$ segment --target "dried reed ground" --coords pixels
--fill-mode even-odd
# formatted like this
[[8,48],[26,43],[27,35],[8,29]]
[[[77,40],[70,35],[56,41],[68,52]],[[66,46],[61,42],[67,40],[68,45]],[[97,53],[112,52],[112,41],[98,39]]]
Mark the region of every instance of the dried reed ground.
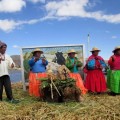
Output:
[[[85,98],[84,102],[78,103],[74,102],[62,103],[61,104],[55,103],[50,103],[40,102],[39,100],[29,96],[27,92],[23,92],[21,83],[17,83],[12,85],[13,87],[13,93],[15,98],[20,100],[20,103],[16,104],[12,104],[5,101],[5,100],[2,102],[0,102],[0,120],[119,120],[120,118],[120,96],[116,96],[114,97],[106,95],[108,94],[97,95],[93,95],[87,94],[85,97]],[[4,98],[6,97],[4,94]]]

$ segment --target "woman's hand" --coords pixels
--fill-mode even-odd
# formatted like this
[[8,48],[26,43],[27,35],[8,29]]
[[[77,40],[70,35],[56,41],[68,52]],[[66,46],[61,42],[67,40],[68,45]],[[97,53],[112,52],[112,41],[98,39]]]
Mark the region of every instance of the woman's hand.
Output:
[[46,63],[46,59],[44,58],[42,58],[42,62],[45,63]]
[[111,58],[113,63],[115,61],[113,55]]
[[39,59],[39,57],[35,57],[34,60],[36,63]]
[[103,68],[101,65],[100,67],[101,71]]

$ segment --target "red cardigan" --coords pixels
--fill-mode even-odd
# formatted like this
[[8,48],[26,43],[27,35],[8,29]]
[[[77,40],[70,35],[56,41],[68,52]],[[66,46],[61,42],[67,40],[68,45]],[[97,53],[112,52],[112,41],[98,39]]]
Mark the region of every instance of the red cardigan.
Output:
[[113,55],[113,57],[112,55],[108,61],[109,66],[110,65],[111,70],[120,70],[120,56],[118,55]]

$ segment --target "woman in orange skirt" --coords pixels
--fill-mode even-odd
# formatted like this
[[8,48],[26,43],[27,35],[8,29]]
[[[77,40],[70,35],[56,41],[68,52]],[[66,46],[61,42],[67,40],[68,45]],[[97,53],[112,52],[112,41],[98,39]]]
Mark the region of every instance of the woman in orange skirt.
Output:
[[33,96],[38,97],[42,96],[40,89],[40,84],[41,84],[40,80],[36,80],[42,78],[43,78],[47,76],[45,72],[46,72],[46,67],[48,63],[48,61],[46,59],[42,58],[41,59],[41,54],[44,52],[38,48],[36,49],[31,53],[33,53],[33,57],[29,60],[29,65],[31,70],[29,76],[29,94]]
[[79,72],[78,68],[82,66],[82,63],[77,59],[79,58],[75,57],[75,54],[77,54],[75,50],[73,49],[68,52],[68,56],[66,60],[66,67],[72,72],[68,75],[70,75],[70,77],[76,80],[76,85],[79,89],[80,88],[82,95],[85,94],[86,94],[87,90],[84,86],[83,81],[79,73],[77,72]]

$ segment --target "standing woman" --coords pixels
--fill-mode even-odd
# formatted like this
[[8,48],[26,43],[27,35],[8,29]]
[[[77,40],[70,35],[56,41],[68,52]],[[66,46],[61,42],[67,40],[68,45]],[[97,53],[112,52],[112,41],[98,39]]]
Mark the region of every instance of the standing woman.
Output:
[[120,93],[120,46],[116,47],[113,51],[114,55],[111,56],[108,62],[109,66],[110,66],[110,70],[108,71],[107,84],[108,87],[111,91],[110,95],[114,96],[119,93]]
[[30,71],[29,78],[29,94],[37,97],[43,96],[42,95],[39,88],[40,88],[40,86],[41,82],[38,80],[36,79],[41,78],[42,78],[46,77],[46,73],[45,75],[46,69],[47,64],[48,66],[48,62],[45,58],[41,58],[41,54],[43,54],[43,51],[38,48],[37,48],[31,53],[33,53],[33,57],[29,60]]
[[91,92],[97,93],[100,94],[101,92],[105,92],[106,90],[106,84],[105,77],[102,71],[103,68],[107,66],[106,65],[102,57],[98,56],[98,55],[100,51],[98,48],[94,47],[91,52],[92,52],[92,55],[88,58],[85,68],[87,72],[87,74],[85,82],[85,87]]
[[82,94],[86,94],[87,92],[87,90],[84,86],[83,81],[79,73],[79,68],[82,67],[82,63],[79,61],[77,57],[74,56],[77,54],[75,50],[73,49],[71,50],[69,50],[67,59],[66,60],[66,67],[72,72],[68,75],[70,75],[70,77],[76,80],[76,85],[79,89],[80,88]]

